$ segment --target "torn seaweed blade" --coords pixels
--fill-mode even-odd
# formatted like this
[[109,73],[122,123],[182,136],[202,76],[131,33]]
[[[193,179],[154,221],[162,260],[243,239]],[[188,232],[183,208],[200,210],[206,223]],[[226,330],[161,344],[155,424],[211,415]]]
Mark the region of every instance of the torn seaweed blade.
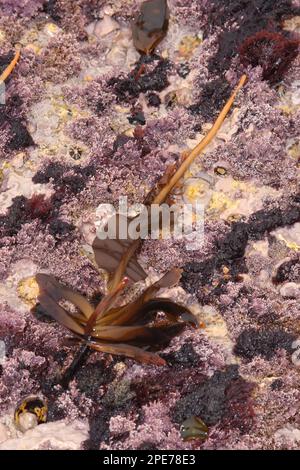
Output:
[[133,39],[134,45],[138,51],[147,54],[151,54],[158,44],[165,36],[167,33],[169,22],[169,10],[167,0],[148,0],[143,3],[137,17],[132,26]]

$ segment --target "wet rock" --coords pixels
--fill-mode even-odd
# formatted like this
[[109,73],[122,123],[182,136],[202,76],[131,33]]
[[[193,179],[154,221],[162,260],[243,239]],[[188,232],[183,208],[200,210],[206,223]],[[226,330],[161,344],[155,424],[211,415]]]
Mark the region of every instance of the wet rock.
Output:
[[292,351],[292,344],[296,337],[290,333],[283,330],[256,330],[253,328],[243,331],[238,338],[234,350],[235,354],[251,361],[254,357],[261,356],[269,360],[273,357],[278,349],[284,349],[291,353]]
[[95,36],[100,39],[101,38],[106,36],[114,31],[118,30],[120,26],[119,25],[115,20],[108,15],[104,15],[103,19],[90,24],[86,29],[88,34],[91,34]]
[[282,286],[280,290],[280,293],[282,297],[287,298],[296,299],[300,297],[300,286],[297,284],[293,282],[289,282]]

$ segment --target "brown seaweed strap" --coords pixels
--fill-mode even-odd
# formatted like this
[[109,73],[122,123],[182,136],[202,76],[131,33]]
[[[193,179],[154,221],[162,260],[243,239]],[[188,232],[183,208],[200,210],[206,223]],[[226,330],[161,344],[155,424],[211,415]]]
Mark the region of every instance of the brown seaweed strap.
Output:
[[20,57],[20,50],[17,50],[13,59],[10,63],[2,73],[0,77],[0,83],[4,82],[12,72],[16,65]]

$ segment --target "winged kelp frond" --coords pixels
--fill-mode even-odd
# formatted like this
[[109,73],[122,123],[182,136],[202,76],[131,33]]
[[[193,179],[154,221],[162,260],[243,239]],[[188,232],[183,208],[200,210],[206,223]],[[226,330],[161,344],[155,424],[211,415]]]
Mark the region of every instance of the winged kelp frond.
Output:
[[[247,76],[243,74],[236,88],[223,108],[211,129],[196,147],[181,160],[179,168],[174,172],[174,168],[167,168],[165,176],[165,181],[161,179],[165,183],[153,199],[154,192],[151,190],[146,200],[148,204],[161,204],[165,202],[173,189],[193,162],[214,138],[222,125],[231,108],[238,93],[245,84],[247,80]],[[141,268],[135,256],[140,244],[140,240],[130,240],[130,239],[119,241],[120,247],[118,254],[118,258],[119,262],[117,267],[114,272],[115,260],[115,255],[112,248],[113,246],[108,240],[105,245],[96,237],[93,243],[94,252],[97,247],[101,250],[97,253],[96,261],[100,267],[107,269],[111,276],[110,288],[112,289],[118,284],[125,274],[130,277],[130,270],[133,268],[139,271]],[[146,275],[144,272],[144,277],[136,275],[135,280],[145,279]],[[105,261],[101,259],[101,253],[105,255]],[[114,259],[109,261],[109,257]]]
[[[97,237],[94,240],[92,246],[96,262],[100,268],[105,269],[109,274],[113,274],[118,268],[124,255],[134,243],[139,244],[139,240],[132,240],[129,234],[129,223],[133,220],[117,213],[116,215],[112,216],[104,229],[105,232],[109,226],[115,227],[115,239],[107,238],[103,240]],[[127,265],[122,270],[127,277],[133,282],[137,282],[144,279],[148,276],[138,262],[134,254],[128,261]],[[119,238],[120,232],[120,226],[122,222],[122,230],[124,231],[123,238]],[[121,280],[122,276],[118,282]]]
[[74,318],[51,297],[51,295],[48,295],[46,291],[42,291],[38,298],[39,302],[47,314],[61,324],[71,331],[80,334],[84,334],[84,329],[81,325],[79,319]]
[[[152,363],[161,365],[165,363],[157,356],[139,349],[135,346],[150,347],[166,344],[170,339],[178,334],[187,322],[196,327],[197,321],[190,311],[185,307],[177,304],[168,299],[153,298],[160,289],[170,287],[178,283],[182,270],[174,268],[163,276],[155,283],[147,288],[136,300],[128,304],[112,308],[114,304],[128,282],[126,278],[111,292],[102,298],[95,310],[85,297],[60,283],[51,275],[37,274],[36,279],[40,288],[38,300],[45,311],[53,318],[73,333],[77,340],[82,341],[91,348],[106,352],[115,351],[114,354],[122,354]],[[148,313],[165,312],[168,320],[163,322],[153,322],[147,325]],[[67,300],[80,310],[75,312],[68,311],[58,303]]]
[[119,296],[126,286],[128,282],[128,278],[124,278],[113,291],[105,296],[100,302],[89,319],[85,327],[85,335],[88,336],[93,330],[96,324],[98,318],[100,318],[104,315],[106,311],[112,307],[117,300]]
[[67,300],[73,303],[82,313],[87,320],[90,317],[94,311],[94,307],[88,302],[86,298],[74,290],[65,286],[57,281],[53,276],[45,274],[36,274],[36,280],[42,292],[44,292],[51,296],[54,301],[58,302],[62,300]]
[[199,327],[198,321],[191,311],[186,307],[171,300],[166,298],[154,298],[145,303],[142,308],[140,314],[144,316],[148,314],[154,313],[161,312],[165,313],[170,320],[175,321],[181,320],[182,321],[189,324],[195,328]]
[[142,319],[142,311],[144,304],[154,296],[155,296],[158,291],[163,288],[171,287],[177,284],[180,279],[181,274],[181,270],[174,268],[155,283],[147,288],[137,299],[130,303],[114,309],[108,310],[97,322],[97,326],[106,325],[121,325],[134,323],[138,318]]
[[111,354],[125,356],[133,359],[137,361],[142,363],[155,365],[160,366],[166,365],[166,361],[158,355],[154,353],[149,352],[135,346],[124,344],[118,344],[100,343],[88,342],[89,346],[93,349],[99,351]]

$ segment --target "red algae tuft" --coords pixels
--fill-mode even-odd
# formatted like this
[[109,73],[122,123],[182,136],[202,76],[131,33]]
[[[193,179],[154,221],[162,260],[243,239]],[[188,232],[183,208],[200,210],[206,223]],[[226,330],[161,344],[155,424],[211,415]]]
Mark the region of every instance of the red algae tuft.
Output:
[[241,63],[246,66],[250,65],[254,67],[258,66],[262,67],[263,73],[263,78],[273,84],[281,80],[284,74],[297,55],[299,46],[299,41],[285,38],[282,34],[265,31],[261,31],[247,38],[240,47],[239,52]]

